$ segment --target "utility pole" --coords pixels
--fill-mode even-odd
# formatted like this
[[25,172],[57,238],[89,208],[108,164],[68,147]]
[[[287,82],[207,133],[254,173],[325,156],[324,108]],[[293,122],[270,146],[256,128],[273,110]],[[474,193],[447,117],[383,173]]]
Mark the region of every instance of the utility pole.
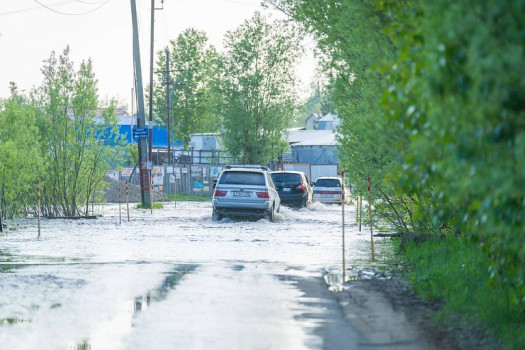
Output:
[[169,49],[166,49],[166,88],[167,86],[166,93],[166,101],[167,123],[167,148],[168,162],[168,166],[170,166],[171,160],[171,156],[170,133],[170,112],[171,106],[170,108],[171,80],[170,76],[169,53]]
[[[137,128],[146,128],[143,90],[140,55],[140,51],[137,21],[136,0],[130,0],[131,2],[132,21],[133,33],[133,48],[135,87],[137,102]],[[150,175],[148,167],[146,166],[148,158],[147,149],[147,140],[139,137],[138,142],[138,148],[140,168],[141,198],[142,205],[145,207],[151,206],[150,195],[149,191]]]
[[[150,43],[150,71],[149,94],[149,132],[148,130],[149,138],[149,160],[152,161],[152,140],[153,120],[152,115],[153,117],[153,73],[154,51],[154,18],[155,10],[159,10],[164,8],[155,8],[155,0],[151,0],[151,23],[150,30],[151,34]],[[165,0],[161,0],[162,6],[164,1]]]

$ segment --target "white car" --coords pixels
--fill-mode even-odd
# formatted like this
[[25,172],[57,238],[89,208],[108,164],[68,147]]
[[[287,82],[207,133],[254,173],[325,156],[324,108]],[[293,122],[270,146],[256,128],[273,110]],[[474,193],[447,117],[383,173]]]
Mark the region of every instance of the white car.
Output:
[[212,200],[213,206],[212,220],[217,221],[227,216],[239,216],[264,217],[273,222],[275,219],[275,213],[280,209],[280,199],[274,183],[266,167],[244,166],[227,166],[225,170],[220,175],[216,184]]
[[[338,177],[319,177],[314,184],[313,189],[313,198],[314,202],[333,203],[342,204],[342,192],[343,188],[342,183],[342,179]],[[349,202],[349,193],[348,189],[344,186],[345,196],[345,203]]]

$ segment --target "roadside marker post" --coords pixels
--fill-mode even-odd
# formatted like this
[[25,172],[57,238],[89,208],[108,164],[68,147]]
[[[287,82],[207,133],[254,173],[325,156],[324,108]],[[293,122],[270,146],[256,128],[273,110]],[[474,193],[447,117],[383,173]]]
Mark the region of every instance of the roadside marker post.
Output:
[[370,177],[368,177],[367,180],[367,185],[369,197],[369,216],[370,224],[371,240],[371,244],[372,262],[376,261],[375,260],[374,248],[373,231],[373,223],[372,219],[371,202],[371,184]]
[[344,176],[344,172],[341,172],[342,179],[341,190],[341,196],[342,218],[342,282],[344,283],[346,279],[346,271],[345,250],[345,205]]
[[363,231],[362,230],[362,195],[360,195],[359,198],[358,209],[359,207],[359,232]]
[[[154,185],[153,178],[154,177],[150,176],[151,180],[151,184],[150,197],[151,213],[152,215],[153,213],[153,201],[154,195],[153,197]],[[151,172],[150,173],[151,175]]]
[[125,182],[126,190],[126,197],[127,213],[127,219],[128,223],[130,221],[129,208],[129,196],[128,185],[128,181]]
[[355,199],[355,216],[356,224],[358,224],[359,220],[359,198],[356,194]]
[[118,194],[119,210],[119,225],[121,225],[121,220],[122,222],[121,217],[121,189],[119,186],[118,190]]
[[40,186],[40,181],[38,178],[37,183],[37,198],[38,202],[37,213],[38,231],[38,236],[37,238],[39,239],[41,235],[41,218],[40,220],[41,212],[41,205]]

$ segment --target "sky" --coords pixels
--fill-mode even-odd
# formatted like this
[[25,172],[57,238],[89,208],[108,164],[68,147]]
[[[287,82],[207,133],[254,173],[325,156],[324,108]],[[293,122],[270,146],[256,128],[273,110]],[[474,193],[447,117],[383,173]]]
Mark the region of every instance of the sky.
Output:
[[[133,62],[131,9],[130,0],[0,0],[0,98],[9,97],[9,82],[14,81],[20,90],[30,91],[32,87],[40,85],[43,78],[40,71],[44,60],[48,59],[53,50],[59,55],[69,44],[71,50],[70,56],[77,70],[81,60],[92,59],[101,99],[117,98],[120,103],[130,109],[131,91],[133,84]],[[155,11],[155,52],[167,46],[170,40],[175,38],[187,28],[193,27],[206,32],[211,43],[221,50],[223,37],[227,31],[235,29],[258,10],[272,18],[283,17],[278,11],[260,7],[261,0],[165,0],[163,6],[160,0],[155,0],[156,7],[164,9]],[[151,0],[136,0],[139,26],[143,84],[147,86],[149,79]],[[306,97],[309,85],[314,76],[315,64],[311,55],[307,55],[296,71],[303,81],[301,94]],[[311,39],[305,41],[305,47],[309,53],[313,44]]]

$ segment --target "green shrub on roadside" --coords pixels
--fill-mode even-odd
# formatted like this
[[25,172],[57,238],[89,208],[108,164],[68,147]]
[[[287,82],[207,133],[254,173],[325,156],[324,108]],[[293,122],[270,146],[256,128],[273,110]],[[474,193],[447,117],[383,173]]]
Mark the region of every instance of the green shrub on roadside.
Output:
[[[146,205],[142,205],[142,203],[138,203],[135,208],[138,209],[151,209],[151,206]],[[153,209],[163,209],[164,207],[165,206],[161,203],[153,203]]]
[[176,196],[172,194],[168,195],[169,200],[171,201],[175,200],[180,201],[196,201],[203,202],[210,201],[211,199],[210,195],[206,193],[206,194],[202,195],[186,194],[177,194]]
[[505,349],[525,349],[525,327],[519,305],[510,303],[511,294],[509,290],[504,288],[494,288],[489,285],[489,272],[486,268],[489,259],[476,245],[461,237],[451,237],[439,241],[429,241],[417,244],[413,243],[406,244],[404,252],[411,268],[406,276],[416,292],[425,300],[442,301],[443,306],[438,315],[438,320],[448,323],[456,321],[463,321],[469,324],[481,324],[500,340]]

